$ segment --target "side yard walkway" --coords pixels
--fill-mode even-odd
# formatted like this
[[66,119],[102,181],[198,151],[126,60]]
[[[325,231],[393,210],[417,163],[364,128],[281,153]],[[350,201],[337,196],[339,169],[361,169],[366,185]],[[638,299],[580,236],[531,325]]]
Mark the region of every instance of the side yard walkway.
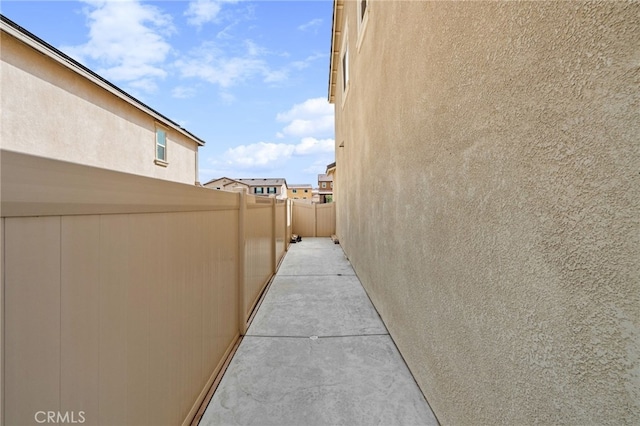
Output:
[[339,245],[335,245],[329,238],[305,238],[300,243],[292,244],[263,302],[201,419],[201,425],[438,425],[435,418]]

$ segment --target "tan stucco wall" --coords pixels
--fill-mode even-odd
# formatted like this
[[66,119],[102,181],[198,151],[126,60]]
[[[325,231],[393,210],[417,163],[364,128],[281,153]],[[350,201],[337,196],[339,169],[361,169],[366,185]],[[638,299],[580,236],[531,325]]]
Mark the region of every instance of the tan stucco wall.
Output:
[[22,43],[2,31],[0,42],[1,67],[0,72],[1,109],[2,119],[0,130],[1,145],[3,149],[168,180],[191,184],[197,181],[196,143],[173,129],[168,129],[168,167],[155,165],[155,118],[149,115]]
[[343,107],[340,80],[336,92],[337,230],[340,241],[434,411],[443,424],[640,424],[640,47],[640,2],[371,2],[364,40],[357,51],[356,2],[345,2],[351,60],[350,87]]
[[[313,192],[312,188],[308,187],[309,188],[288,188],[287,190],[287,194],[288,198],[292,199],[296,199],[296,198],[300,200],[304,199],[311,200],[313,196]],[[293,193],[293,189],[297,189],[297,193]],[[304,192],[306,189],[308,192]]]

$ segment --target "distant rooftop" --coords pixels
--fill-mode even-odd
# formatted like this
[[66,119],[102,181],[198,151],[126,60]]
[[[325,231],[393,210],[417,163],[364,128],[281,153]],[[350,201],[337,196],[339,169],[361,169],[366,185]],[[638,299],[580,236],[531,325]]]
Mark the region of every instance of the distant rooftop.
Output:
[[318,180],[321,181],[332,182],[334,177],[326,174],[318,174]]
[[287,188],[312,188],[312,185],[310,184],[292,184],[287,186],[289,187]]
[[239,178],[241,179],[234,179],[239,182],[244,183],[250,186],[277,186],[285,184],[286,186],[286,178]]

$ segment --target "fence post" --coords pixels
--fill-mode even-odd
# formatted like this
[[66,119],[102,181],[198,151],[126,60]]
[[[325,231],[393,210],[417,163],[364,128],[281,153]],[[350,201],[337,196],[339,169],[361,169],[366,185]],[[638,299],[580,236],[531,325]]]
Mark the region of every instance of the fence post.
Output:
[[284,213],[283,217],[279,218],[284,221],[284,226],[282,227],[284,230],[284,236],[283,234],[284,242],[284,249],[285,253],[289,248],[289,240],[287,237],[287,204],[290,202],[285,197],[284,202]]
[[276,237],[276,199],[274,194],[270,195],[271,203],[271,249],[272,253],[271,260],[271,270],[272,274],[276,274],[277,262]]
[[291,230],[291,235],[295,234],[294,229],[294,213],[295,203],[292,199],[291,201],[290,206],[290,211],[289,211],[291,223],[290,222]]
[[318,221],[317,208],[318,204],[317,203],[313,203],[314,215],[314,237],[317,237],[318,235]]
[[238,310],[239,332],[242,337],[246,334],[247,326],[247,320],[245,317],[245,287],[246,283],[245,276],[245,262],[246,252],[245,248],[246,240],[246,193],[244,188],[235,188],[239,195],[238,233],[238,269],[237,273],[238,281]]

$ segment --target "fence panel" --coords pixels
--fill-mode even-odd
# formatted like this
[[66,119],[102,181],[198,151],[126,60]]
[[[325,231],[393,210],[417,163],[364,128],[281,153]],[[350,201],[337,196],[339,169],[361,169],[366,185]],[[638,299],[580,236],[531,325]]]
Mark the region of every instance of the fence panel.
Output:
[[287,238],[287,219],[286,215],[287,213],[287,208],[286,201],[277,201],[276,206],[276,263],[279,263],[284,256],[286,252],[288,239]]
[[245,227],[246,231],[245,238],[245,277],[244,306],[245,318],[248,319],[263,290],[273,273],[273,256],[275,256],[275,248],[272,243],[272,234],[273,208],[272,204],[275,200],[270,198],[248,195],[246,199],[247,206]]
[[305,237],[328,237],[335,233],[335,203],[317,204],[313,204],[293,201],[293,233]]
[[5,219],[4,251],[5,261],[5,282],[4,295],[5,299],[4,338],[4,394],[5,424],[33,424],[36,411],[60,410],[60,302],[60,217],[55,217]]
[[336,214],[335,203],[331,203],[321,204],[316,204],[316,237],[329,237],[335,233],[336,225]]
[[3,396],[4,424],[33,424],[38,411],[73,412],[77,420],[81,410],[86,424],[178,424],[190,421],[238,335],[238,195],[22,155],[2,152],[3,324],[4,341]]
[[292,208],[293,206],[293,218],[292,233],[305,237],[315,237],[315,204],[293,201]]

